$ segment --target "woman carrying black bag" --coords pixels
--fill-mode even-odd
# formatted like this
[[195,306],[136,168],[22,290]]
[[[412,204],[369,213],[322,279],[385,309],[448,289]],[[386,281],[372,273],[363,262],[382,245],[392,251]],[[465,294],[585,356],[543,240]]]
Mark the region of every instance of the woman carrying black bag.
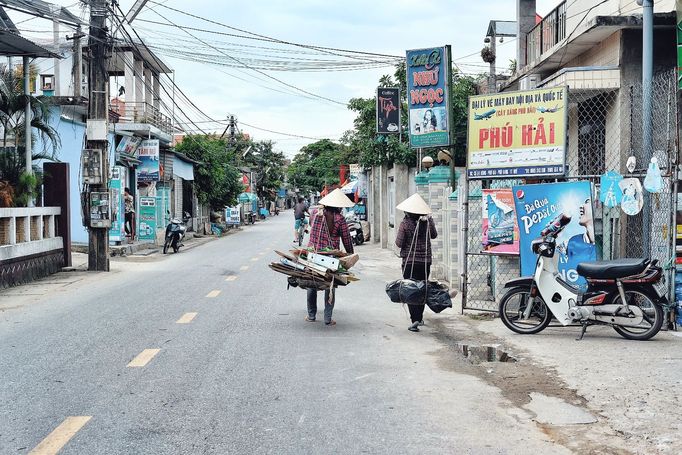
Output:
[[[437,231],[433,220],[430,215],[431,211],[428,205],[417,193],[400,203],[396,208],[406,213],[399,227],[395,243],[400,249],[400,255],[402,262],[403,278],[422,281],[428,279],[432,261],[431,239],[437,238]],[[413,332],[419,332],[418,326],[423,323],[424,304],[416,305],[408,304],[412,325],[407,329]]]

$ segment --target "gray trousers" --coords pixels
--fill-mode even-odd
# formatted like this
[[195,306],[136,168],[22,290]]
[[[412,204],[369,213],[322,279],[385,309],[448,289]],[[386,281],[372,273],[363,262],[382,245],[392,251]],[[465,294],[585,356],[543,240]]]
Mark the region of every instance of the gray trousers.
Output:
[[[316,319],[317,309],[317,291],[313,289],[307,289],[307,302],[308,318],[312,320]],[[332,315],[334,307],[335,297],[335,289],[334,291],[331,303],[329,303],[329,296],[330,290],[324,290],[324,301],[325,305],[324,312],[324,323],[330,323],[332,319]]]

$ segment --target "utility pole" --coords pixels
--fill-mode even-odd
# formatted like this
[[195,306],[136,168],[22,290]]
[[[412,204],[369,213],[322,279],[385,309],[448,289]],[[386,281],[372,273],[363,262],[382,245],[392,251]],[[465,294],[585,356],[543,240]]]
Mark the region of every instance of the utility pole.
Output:
[[[86,148],[101,151],[101,183],[89,185],[86,191],[88,212],[85,218],[90,222],[90,208],[91,196],[93,192],[107,193],[109,176],[108,143],[108,82],[107,63],[108,59],[106,43],[108,39],[106,25],[107,13],[107,0],[90,0],[90,18],[89,39],[90,61],[88,67],[89,104],[88,111],[88,133],[93,133],[91,137],[87,137]],[[93,227],[89,222],[89,246],[88,269],[92,271],[109,271],[109,227]]]
[[235,115],[230,115],[229,123],[230,141],[232,143],[234,143],[236,139],[236,133],[235,135],[236,127],[236,120],[234,116]]
[[73,67],[74,89],[74,95],[77,99],[82,96],[82,45],[81,40],[84,36],[79,25],[73,36],[69,37],[67,35],[66,40],[73,40]]
[[[653,12],[654,0],[642,0],[643,12],[643,23],[642,28],[643,40],[642,63],[642,135],[643,161],[642,166],[646,169],[653,155],[653,129],[652,106],[653,66]],[[644,251],[649,251],[650,247],[650,232],[651,220],[649,211],[645,209],[643,217],[644,234],[643,237]]]
[[489,78],[488,91],[491,95],[496,92],[496,32],[493,28],[492,36],[490,36],[490,49],[492,54],[492,58],[489,64],[490,66],[489,73],[490,71]]

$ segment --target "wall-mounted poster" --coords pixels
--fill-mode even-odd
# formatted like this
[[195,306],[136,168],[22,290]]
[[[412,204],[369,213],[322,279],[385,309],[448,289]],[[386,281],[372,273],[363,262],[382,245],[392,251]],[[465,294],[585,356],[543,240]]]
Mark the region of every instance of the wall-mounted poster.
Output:
[[468,122],[468,178],[473,179],[563,175],[565,171],[567,100],[567,87],[553,88],[475,96],[469,97]]
[[502,189],[482,189],[483,200],[482,207],[482,227],[483,231],[482,242],[482,252],[493,254],[519,254],[519,231],[514,206],[514,199],[511,187]]
[[407,51],[407,78],[410,146],[414,148],[429,147],[446,147],[451,144],[449,111],[450,107],[450,46],[444,46],[435,48],[412,50]]
[[576,267],[581,262],[597,260],[597,249],[595,241],[591,184],[585,180],[575,182],[567,182],[516,186],[512,188],[514,195],[516,213],[520,234],[521,275],[525,276],[534,275],[537,257],[532,251],[530,242],[540,237],[541,231],[559,218],[567,216],[570,220],[556,240],[556,253],[559,257],[558,267],[563,279],[571,284],[584,288],[587,282],[577,274]]

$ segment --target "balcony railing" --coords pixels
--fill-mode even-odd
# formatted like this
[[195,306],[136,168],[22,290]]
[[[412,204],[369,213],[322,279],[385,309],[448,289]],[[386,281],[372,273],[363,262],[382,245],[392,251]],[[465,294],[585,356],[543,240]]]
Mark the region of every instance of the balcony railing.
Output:
[[543,54],[550,50],[566,37],[566,1],[563,1],[527,34],[526,51],[528,65],[535,63],[541,58]]
[[172,126],[171,119],[162,113],[155,107],[151,104],[144,102],[129,102],[119,101],[115,103],[113,101],[111,105],[111,110],[120,116],[116,123],[123,124],[129,123],[148,124],[155,126],[166,134],[172,134]]

